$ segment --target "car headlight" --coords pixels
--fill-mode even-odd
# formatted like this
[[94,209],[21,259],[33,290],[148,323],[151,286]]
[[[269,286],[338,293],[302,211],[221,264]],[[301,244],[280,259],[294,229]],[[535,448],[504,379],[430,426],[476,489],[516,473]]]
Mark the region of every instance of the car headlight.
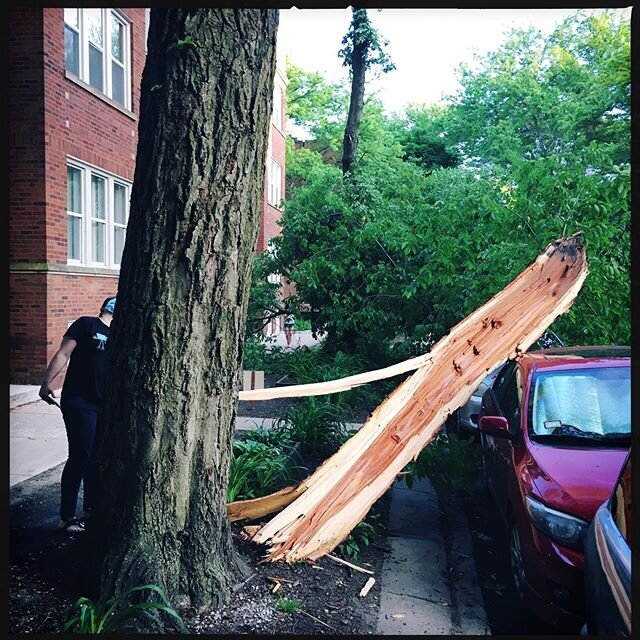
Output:
[[525,501],[526,507],[530,518],[533,524],[542,532],[554,540],[570,548],[580,550],[583,548],[583,539],[589,523],[581,519],[566,513],[549,508],[540,502],[526,495]]

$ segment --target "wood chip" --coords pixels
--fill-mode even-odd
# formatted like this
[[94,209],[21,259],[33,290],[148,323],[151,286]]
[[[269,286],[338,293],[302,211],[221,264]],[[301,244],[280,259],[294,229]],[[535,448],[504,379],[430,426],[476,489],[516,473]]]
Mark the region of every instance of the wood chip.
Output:
[[375,578],[371,577],[367,580],[367,581],[364,586],[361,590],[359,594],[360,597],[365,597],[375,583]]
[[278,577],[266,576],[267,580],[278,583],[285,583],[294,584],[294,581]]
[[275,584],[272,590],[272,593],[276,593],[282,586],[282,584],[278,582],[278,583]]

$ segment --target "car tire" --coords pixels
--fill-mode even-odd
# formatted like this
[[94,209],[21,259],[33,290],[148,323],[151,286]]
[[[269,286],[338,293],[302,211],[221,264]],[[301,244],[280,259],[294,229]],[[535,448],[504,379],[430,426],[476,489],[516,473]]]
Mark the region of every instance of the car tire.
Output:
[[513,521],[510,521],[508,534],[509,536],[508,544],[509,554],[509,560],[512,578],[517,596],[520,602],[524,604],[525,600],[525,578],[524,565],[522,553],[522,547],[519,533]]

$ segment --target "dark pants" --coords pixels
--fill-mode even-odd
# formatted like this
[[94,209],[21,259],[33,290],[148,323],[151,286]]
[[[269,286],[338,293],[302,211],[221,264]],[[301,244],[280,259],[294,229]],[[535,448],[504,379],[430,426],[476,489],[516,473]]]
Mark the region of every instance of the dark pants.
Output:
[[77,500],[81,481],[83,485],[83,507],[85,511],[89,511],[93,508],[97,479],[97,469],[94,454],[94,445],[98,418],[99,406],[89,403],[81,397],[75,396],[66,397],[63,393],[61,400],[61,406],[68,439],[68,458],[62,473],[61,486],[60,517],[65,520],[75,517]]

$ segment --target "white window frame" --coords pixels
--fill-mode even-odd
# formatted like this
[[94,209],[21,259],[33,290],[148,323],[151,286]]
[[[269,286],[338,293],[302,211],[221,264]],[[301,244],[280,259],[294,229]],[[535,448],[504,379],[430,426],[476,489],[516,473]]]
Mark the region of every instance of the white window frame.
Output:
[[[79,63],[80,79],[94,90],[105,95],[116,103],[131,111],[131,22],[122,12],[115,8],[101,9],[102,14],[103,36],[102,62],[103,66],[103,90],[96,89],[89,81],[89,40],[85,8],[79,8],[79,29],[65,22],[65,26],[77,33],[79,38]],[[112,17],[123,25],[123,62],[112,57],[111,50],[111,21]],[[112,63],[124,67],[124,104],[113,98]],[[67,73],[76,76],[73,72],[66,69],[66,58],[65,61],[65,69]]]
[[271,120],[274,125],[279,129],[277,130],[282,130],[282,108],[284,91],[280,85],[276,83],[274,86],[273,101],[272,116]]
[[268,182],[268,203],[275,208],[281,208],[282,192],[282,167],[274,158],[270,158],[268,174],[269,179]]
[[[80,161],[74,158],[67,157],[67,166],[79,170],[81,174],[81,207],[82,211],[81,250],[82,259],[78,260],[69,258],[67,249],[67,264],[73,265],[111,269],[116,271],[120,269],[120,263],[115,261],[113,252],[115,247],[114,227],[125,228],[125,238],[129,217],[129,202],[131,194],[131,183],[118,176],[109,173],[99,168]],[[105,180],[105,221],[106,227],[105,262],[93,262],[92,241],[92,221],[103,221],[94,217],[92,207],[92,196],[91,185],[92,175]],[[115,200],[114,193],[115,185],[126,188],[125,201],[125,225],[115,222]],[[67,211],[67,216],[79,217],[78,214]]]

